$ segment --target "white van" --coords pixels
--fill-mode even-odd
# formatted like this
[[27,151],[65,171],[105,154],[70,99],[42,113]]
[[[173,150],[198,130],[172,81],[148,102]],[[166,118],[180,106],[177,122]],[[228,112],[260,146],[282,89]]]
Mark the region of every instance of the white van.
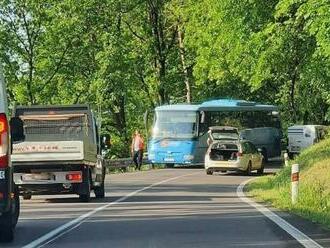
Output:
[[287,148],[289,157],[292,158],[295,154],[299,154],[302,150],[318,142],[324,138],[327,132],[327,128],[326,126],[318,125],[295,125],[288,128],[288,146]]

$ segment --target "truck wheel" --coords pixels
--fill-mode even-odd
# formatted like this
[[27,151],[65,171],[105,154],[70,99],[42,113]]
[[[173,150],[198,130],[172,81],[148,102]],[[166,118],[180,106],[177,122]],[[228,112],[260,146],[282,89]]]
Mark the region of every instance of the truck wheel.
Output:
[[103,170],[102,181],[101,185],[97,187],[95,187],[94,191],[95,197],[101,199],[105,197],[105,173],[106,175],[105,170]]
[[95,197],[99,199],[101,199],[105,197],[105,188],[104,181],[101,186],[97,187],[94,189]]
[[85,192],[84,194],[80,194],[79,197],[80,201],[83,202],[90,202],[91,194],[91,186],[90,181],[89,179],[85,186],[86,187]]
[[0,231],[1,229],[0,236],[0,241],[3,242],[10,242],[13,240],[14,236],[14,230],[18,221],[19,214],[20,210],[20,205],[18,192],[19,191],[15,190],[15,197],[13,201],[12,200],[12,205],[10,211],[7,212],[0,216]]

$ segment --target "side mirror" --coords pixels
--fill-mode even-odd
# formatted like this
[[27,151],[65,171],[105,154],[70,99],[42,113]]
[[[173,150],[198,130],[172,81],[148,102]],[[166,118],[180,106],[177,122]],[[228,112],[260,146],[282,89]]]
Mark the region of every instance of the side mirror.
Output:
[[22,141],[25,139],[24,130],[24,124],[22,120],[18,117],[13,117],[12,119],[11,117],[10,124],[11,134],[11,138],[13,142]]
[[107,149],[111,147],[111,136],[109,134],[105,134],[101,136],[101,148],[103,149]]

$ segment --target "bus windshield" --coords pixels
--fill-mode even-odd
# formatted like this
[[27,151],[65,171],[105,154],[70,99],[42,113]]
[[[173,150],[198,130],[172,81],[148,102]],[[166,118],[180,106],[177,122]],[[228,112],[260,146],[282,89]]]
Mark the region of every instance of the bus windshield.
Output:
[[153,135],[152,133],[153,138],[183,138],[187,139],[197,137],[197,112],[191,111],[157,111],[156,113],[155,122],[153,130]]

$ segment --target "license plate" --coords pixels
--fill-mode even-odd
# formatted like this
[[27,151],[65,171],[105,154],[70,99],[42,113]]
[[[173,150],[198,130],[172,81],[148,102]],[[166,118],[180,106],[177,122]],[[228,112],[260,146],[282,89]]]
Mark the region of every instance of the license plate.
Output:
[[52,180],[52,175],[48,173],[41,173],[39,174],[25,174],[22,176],[22,180],[25,181],[47,181]]
[[165,158],[164,161],[167,162],[174,162],[174,158]]

